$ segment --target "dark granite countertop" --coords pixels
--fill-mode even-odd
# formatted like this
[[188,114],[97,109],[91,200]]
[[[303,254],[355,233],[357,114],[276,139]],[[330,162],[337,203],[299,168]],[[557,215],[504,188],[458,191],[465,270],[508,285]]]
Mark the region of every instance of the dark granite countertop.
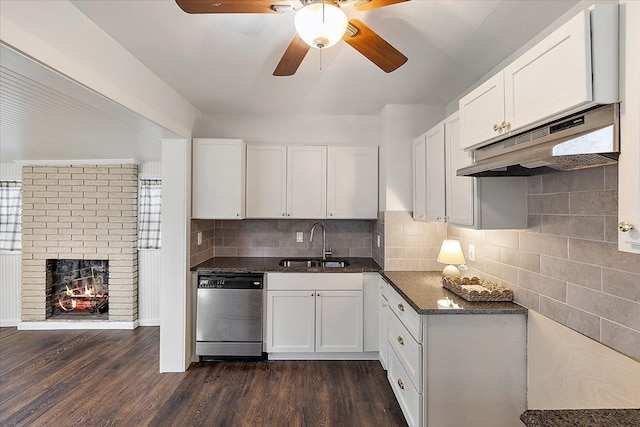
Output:
[[307,272],[340,273],[377,272],[382,269],[372,258],[339,258],[348,260],[351,265],[339,268],[305,267],[284,267],[278,264],[282,258],[268,257],[214,257],[191,268],[191,271],[208,271],[221,273],[228,272]]
[[[420,314],[526,314],[528,309],[511,302],[469,302],[442,287],[440,272],[392,271],[393,272],[382,271],[380,266],[370,258],[341,258],[349,261],[350,266],[338,268],[304,267],[284,267],[278,264],[282,258],[268,257],[214,257],[191,268],[192,271],[205,271],[218,273],[241,272],[302,272],[341,273],[380,272],[387,282],[402,295],[413,308]],[[437,301],[448,298],[459,305],[460,309],[439,308]]]
[[[527,314],[526,308],[512,302],[469,302],[444,288],[441,281],[441,272],[389,271],[381,271],[382,275],[391,286],[398,291],[419,314]],[[459,305],[460,309],[439,308],[437,301],[448,298]]]
[[575,409],[571,410],[527,410],[519,417],[527,427],[636,427],[640,426],[640,409]]

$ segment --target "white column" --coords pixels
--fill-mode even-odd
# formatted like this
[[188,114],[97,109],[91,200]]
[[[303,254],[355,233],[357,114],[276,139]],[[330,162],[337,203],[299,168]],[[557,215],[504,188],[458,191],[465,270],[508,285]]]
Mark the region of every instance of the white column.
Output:
[[160,372],[183,372],[188,368],[190,361],[190,320],[189,262],[189,243],[191,200],[191,141],[182,139],[162,139],[162,196],[163,200],[162,225],[162,279],[160,291]]

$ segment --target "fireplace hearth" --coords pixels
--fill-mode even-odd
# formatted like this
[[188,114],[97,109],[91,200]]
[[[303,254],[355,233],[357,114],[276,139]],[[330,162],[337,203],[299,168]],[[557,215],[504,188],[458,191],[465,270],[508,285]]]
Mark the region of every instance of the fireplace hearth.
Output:
[[46,318],[51,319],[85,319],[108,320],[108,300],[109,264],[108,260],[50,259],[46,259]]

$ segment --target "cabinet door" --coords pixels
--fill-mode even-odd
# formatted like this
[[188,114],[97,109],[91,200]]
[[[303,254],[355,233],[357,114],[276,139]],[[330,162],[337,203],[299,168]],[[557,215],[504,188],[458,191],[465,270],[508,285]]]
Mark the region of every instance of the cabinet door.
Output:
[[505,128],[499,128],[503,121],[505,121],[504,106],[504,79],[503,71],[500,72],[479,86],[459,101],[460,120],[461,132],[461,149],[467,149],[480,144],[486,141],[501,135],[505,132]]
[[326,183],[327,161],[327,148],[319,146],[292,146],[288,148],[287,169],[287,216],[291,218],[326,218]]
[[506,120],[511,126],[511,131],[575,108],[592,100],[592,84],[589,11],[585,10],[579,14],[524,54],[504,69],[505,99],[505,112]]
[[327,199],[327,218],[338,219],[354,218],[359,219],[376,219],[378,212],[378,146],[374,147],[328,147]]
[[417,221],[426,221],[426,187],[426,163],[425,140],[425,136],[423,135],[413,141],[413,219]]
[[473,163],[473,153],[461,150],[459,143],[460,124],[459,117],[457,113],[448,117],[444,122],[445,128],[446,189],[446,210],[448,219],[447,222],[452,225],[474,226],[475,184],[475,178],[469,177],[457,176],[456,171],[460,168],[467,166]]
[[280,352],[314,352],[315,301],[315,291],[267,291],[267,352],[273,353]]
[[386,370],[387,368],[388,346],[387,335],[389,312],[388,302],[384,291],[384,287],[389,285],[381,278],[379,278],[379,285],[380,290],[379,295],[379,325],[378,329],[379,335],[378,342],[379,340],[379,356],[382,367]]
[[315,346],[316,352],[363,352],[363,291],[318,291],[316,295],[316,327]]
[[245,214],[245,168],[246,144],[241,140],[209,139],[194,139],[192,154],[192,217],[202,219],[242,219]]
[[286,185],[287,151],[286,146],[262,146],[248,145],[247,150],[247,188],[246,213],[248,218],[281,218],[286,216]]
[[440,123],[429,131],[427,132],[425,145],[426,159],[426,221],[445,222],[445,134],[444,123]]

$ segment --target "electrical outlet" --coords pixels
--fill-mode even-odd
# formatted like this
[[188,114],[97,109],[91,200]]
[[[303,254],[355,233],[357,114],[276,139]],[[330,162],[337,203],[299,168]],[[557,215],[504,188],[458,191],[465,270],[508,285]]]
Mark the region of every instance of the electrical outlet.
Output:
[[202,232],[198,232],[197,235],[197,244],[198,246],[202,245]]
[[381,247],[381,236],[379,235],[377,235],[377,246],[378,248]]
[[296,235],[296,241],[299,243],[303,242],[304,240],[303,232],[297,232]]
[[475,246],[473,245],[469,245],[468,250],[468,260],[471,261],[476,261],[476,253]]

